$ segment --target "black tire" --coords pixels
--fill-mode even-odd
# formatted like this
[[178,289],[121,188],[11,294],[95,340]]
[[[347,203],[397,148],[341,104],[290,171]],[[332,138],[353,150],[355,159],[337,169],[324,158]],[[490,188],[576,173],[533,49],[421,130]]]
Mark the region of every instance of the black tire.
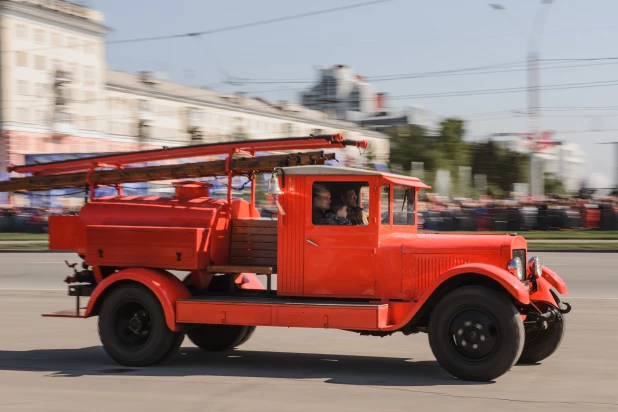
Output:
[[241,341],[236,344],[236,347],[240,346],[248,341],[255,331],[256,330],[256,326],[249,326],[247,331],[245,335],[241,340]]
[[174,340],[169,350],[157,363],[160,364],[164,363],[168,361],[177,353],[183,342],[185,337],[185,332],[179,332],[175,334]]
[[429,342],[433,353],[440,365],[453,376],[462,380],[477,381],[491,381],[506,373],[520,357],[524,346],[525,332],[520,314],[507,295],[486,287],[478,286],[464,286],[450,292],[441,299],[431,313],[429,324]]
[[100,310],[98,326],[100,339],[107,354],[118,363],[127,366],[149,366],[166,360],[172,357],[184,339],[184,333],[171,331],[167,326],[164,313],[160,303],[154,294],[144,286],[136,284],[121,285],[112,291],[105,299]]
[[250,326],[228,325],[221,325],[209,324],[207,325],[201,325],[187,330],[187,336],[195,345],[204,350],[209,351],[222,351],[232,349],[240,345],[243,341],[249,331]]
[[[229,280],[223,276],[215,276],[211,281],[207,289],[207,292],[226,292],[229,288]],[[241,345],[248,341],[255,331],[256,326],[248,326],[245,335],[236,343],[232,342],[233,346],[227,345],[228,346],[222,345],[223,349],[215,349],[218,350],[230,349]],[[190,274],[183,280],[183,284],[189,289],[193,297],[200,294],[199,290],[193,286],[194,285]],[[202,331],[197,331],[191,334],[198,342],[203,343],[206,338],[198,336],[200,334],[208,334],[207,328]],[[204,344],[203,350],[213,350],[208,348],[208,344]],[[201,347],[201,346],[191,339],[191,335],[189,337],[196,346]],[[204,326],[210,326],[209,324]]]
[[541,361],[552,355],[558,348],[562,341],[566,331],[566,318],[563,314],[561,321],[548,323],[548,328],[545,330],[534,330],[526,332],[525,337],[525,342],[523,350],[517,364],[533,364]]

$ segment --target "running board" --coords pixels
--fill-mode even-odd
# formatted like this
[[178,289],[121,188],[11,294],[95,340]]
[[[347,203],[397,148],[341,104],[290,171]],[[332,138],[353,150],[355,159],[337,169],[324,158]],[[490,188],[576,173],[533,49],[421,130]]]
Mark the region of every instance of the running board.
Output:
[[41,315],[44,317],[50,317],[73,318],[86,318],[85,314],[86,308],[82,308],[80,302],[80,297],[86,297],[91,296],[94,286],[87,284],[74,284],[68,286],[68,296],[76,296],[76,304],[75,309],[71,310],[66,310],[44,314]]
[[49,317],[72,318],[85,318],[85,308],[80,308],[78,312],[77,313],[75,309],[71,310],[67,310],[43,314],[41,316],[45,317]]
[[328,328],[352,330],[381,330],[389,326],[389,305],[377,303],[332,301],[300,301],[296,299],[251,297],[200,297],[177,300],[176,305],[176,319],[177,323],[194,324],[219,324],[265,326],[319,328]]

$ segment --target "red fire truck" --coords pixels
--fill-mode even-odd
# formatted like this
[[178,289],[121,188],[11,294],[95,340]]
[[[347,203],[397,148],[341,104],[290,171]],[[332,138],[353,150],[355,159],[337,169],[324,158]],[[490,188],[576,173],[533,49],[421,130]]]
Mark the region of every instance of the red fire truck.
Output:
[[[427,333],[433,354],[445,370],[459,379],[485,381],[501,376],[517,363],[536,363],[554,354],[565,334],[565,315],[572,308],[558,296],[567,294],[567,286],[557,274],[528,253],[525,238],[514,234],[490,235],[417,234],[417,192],[429,187],[416,178],[371,170],[325,165],[337,156],[324,150],[362,150],[368,142],[344,140],[342,134],[167,148],[44,164],[15,166],[8,170],[28,175],[0,183],[0,191],[22,191],[77,187],[89,189],[89,197],[77,216],[52,216],[49,221],[49,249],[74,251],[81,259],[81,268],[68,277],[69,295],[77,297],[75,310],[43,315],[86,319],[97,315],[101,343],[111,358],[123,365],[146,366],[169,360],[187,336],[196,346],[207,351],[232,350],[247,341],[258,326],[338,329],[369,336]],[[232,197],[232,178],[246,175],[253,183],[258,173],[270,174],[268,193],[276,199],[277,211],[273,217],[261,217],[255,203],[255,184],[251,184],[249,201]],[[174,196],[134,196],[123,194],[123,183],[145,182],[190,178],[174,182]],[[224,154],[226,159],[159,166],[129,167],[135,163]],[[228,180],[227,198],[212,197],[210,183],[196,178],[215,176]],[[94,197],[96,188],[105,185],[118,189],[115,195]],[[89,299],[84,308],[79,300]],[[271,279],[276,274],[276,289]]]

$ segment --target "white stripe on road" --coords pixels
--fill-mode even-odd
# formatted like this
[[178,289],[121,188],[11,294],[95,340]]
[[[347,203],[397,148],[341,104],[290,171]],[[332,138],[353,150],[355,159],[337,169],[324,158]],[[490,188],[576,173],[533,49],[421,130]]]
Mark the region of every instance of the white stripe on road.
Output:
[[30,291],[45,292],[52,291],[62,291],[66,293],[67,289],[39,289],[19,288],[0,288],[0,291],[21,291],[19,292]]

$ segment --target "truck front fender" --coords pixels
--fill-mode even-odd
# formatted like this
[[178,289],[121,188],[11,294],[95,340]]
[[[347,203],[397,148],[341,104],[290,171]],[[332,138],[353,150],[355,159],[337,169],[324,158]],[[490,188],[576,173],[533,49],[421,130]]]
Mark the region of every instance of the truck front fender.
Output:
[[93,291],[86,309],[85,317],[97,315],[102,302],[107,292],[120,282],[137,282],[149,288],[157,298],[161,304],[165,315],[167,326],[174,331],[179,331],[180,329],[176,322],[175,309],[177,300],[190,297],[190,292],[176,276],[164,270],[144,268],[130,268],[121,270],[107,277],[101,281]]
[[544,266],[542,268],[542,273],[541,277],[551,284],[561,294],[566,296],[568,294],[568,290],[565,282],[561,278],[560,276],[550,269]]
[[[518,302],[524,305],[530,304],[530,297],[529,293],[522,282],[506,270],[487,264],[477,264],[473,263],[458,266],[447,271],[437,278],[426,290],[407,315],[401,316],[394,325],[389,326],[386,330],[397,330],[409,323],[425,306],[428,300],[433,297],[440,286],[446,285],[449,280],[454,279],[460,276],[465,284],[471,280],[463,280],[465,275],[473,275],[483,277],[500,285]],[[476,284],[472,280],[470,284]]]
[[484,276],[495,281],[501,285],[514,299],[523,304],[530,304],[530,299],[529,294],[522,282],[506,270],[489,264],[478,264],[472,263],[458,266],[449,270],[437,278],[433,283],[426,291],[418,302],[421,304],[428,300],[435,290],[448,280],[457,276],[465,274],[476,274]]

